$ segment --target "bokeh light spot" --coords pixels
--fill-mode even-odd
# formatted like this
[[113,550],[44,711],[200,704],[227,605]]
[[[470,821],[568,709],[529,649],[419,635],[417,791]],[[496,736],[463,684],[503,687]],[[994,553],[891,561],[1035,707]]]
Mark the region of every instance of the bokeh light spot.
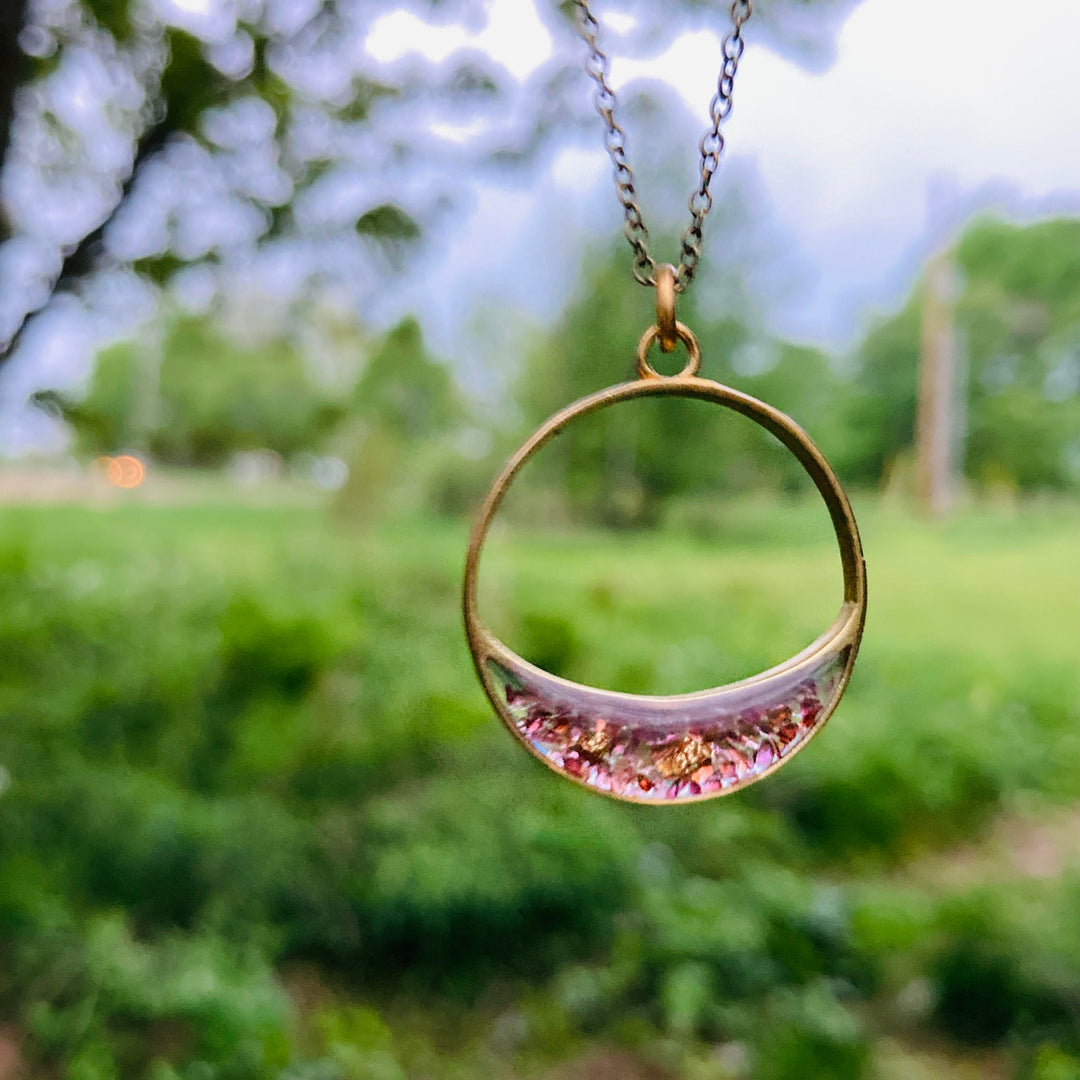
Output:
[[142,484],[146,475],[146,469],[144,464],[138,457],[128,454],[111,457],[103,457],[96,459],[94,464],[103,470],[108,481],[114,486],[125,489],[132,489]]

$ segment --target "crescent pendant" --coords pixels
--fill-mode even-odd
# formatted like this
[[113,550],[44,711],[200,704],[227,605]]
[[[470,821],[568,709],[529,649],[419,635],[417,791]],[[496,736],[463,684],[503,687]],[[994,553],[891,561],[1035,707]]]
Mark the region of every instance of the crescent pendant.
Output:
[[[739,391],[696,376],[698,356],[694,339],[690,362],[679,376],[661,377],[642,359],[656,327],[644,337],[639,353],[639,379],[589,395],[552,416],[511,457],[489,491],[473,530],[466,560],[463,603],[466,634],[476,670],[495,711],[517,739],[552,770],[594,791],[635,803],[668,804],[702,800],[731,793],[771,774],[808,743],[830,717],[848,683],[861,639],[866,613],[866,571],[857,526],[849,503],[830,465],[806,433],[788,415]],[[599,689],[571,682],[539,669],[512,651],[485,626],[477,610],[477,576],[482,549],[492,518],[521,467],[571,421],[597,410],[649,395],[702,399],[738,412],[768,430],[798,458],[826,503],[839,545],[843,574],[843,601],[834,623],[815,641],[793,658],[751,678],[700,692],[669,696],[635,695]],[[679,335],[690,347],[693,336],[679,323]]]

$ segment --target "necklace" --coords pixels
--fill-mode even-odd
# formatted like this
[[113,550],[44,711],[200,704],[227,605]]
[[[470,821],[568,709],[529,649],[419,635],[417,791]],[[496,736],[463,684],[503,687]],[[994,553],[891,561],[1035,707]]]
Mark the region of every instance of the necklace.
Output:
[[[810,741],[833,713],[850,678],[866,617],[866,573],[857,526],[848,500],[832,468],[807,434],[788,415],[742,392],[698,376],[701,352],[693,332],[675,318],[676,297],[692,282],[700,257],[704,220],[712,204],[710,184],[724,146],[721,124],[731,111],[733,82],[744,47],[742,28],[751,13],[751,0],[733,0],[730,10],[732,28],[722,40],[723,63],[710,107],[711,125],[701,140],[701,182],[690,198],[691,222],[682,235],[680,265],[657,264],[648,251],[648,232],[637,204],[633,173],[627,160],[625,133],[614,117],[616,99],[608,81],[608,60],[598,45],[599,26],[586,0],[576,0],[579,31],[589,48],[586,70],[596,84],[595,105],[605,124],[604,142],[613,162],[616,188],[625,219],[624,231],[634,253],[633,276],[639,283],[655,288],[657,320],[639,340],[636,359],[637,379],[590,394],[553,415],[511,456],[489,491],[473,529],[466,561],[463,602],[466,636],[477,672],[496,713],[522,744],[556,772],[595,791],[631,802],[687,802],[727,794],[771,774]],[[760,674],[728,685],[685,695],[651,696],[620,693],[574,683],[537,668],[512,651],[485,626],[477,611],[477,579],[481,552],[492,518],[521,467],[562,429],[582,416],[634,399],[653,396],[701,399],[742,414],[771,433],[798,459],[827,505],[840,551],[844,600],[832,625],[800,654]],[[679,375],[661,376],[647,357],[654,343],[669,353],[681,340],[689,357]]]

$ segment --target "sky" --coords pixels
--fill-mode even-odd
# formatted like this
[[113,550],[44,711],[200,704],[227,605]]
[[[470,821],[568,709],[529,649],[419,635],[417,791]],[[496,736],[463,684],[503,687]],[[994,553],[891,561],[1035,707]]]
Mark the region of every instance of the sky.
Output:
[[[975,213],[988,210],[1021,220],[1080,209],[1080,66],[1074,58],[1080,35],[1080,5],[1074,0],[1048,0],[1021,10],[1013,0],[943,0],[929,11],[906,0],[861,0],[841,24],[830,61],[805,67],[776,42],[768,0],[759,0],[738,74],[724,160],[713,184],[719,200],[737,184],[745,213],[768,238],[754,258],[749,283],[771,334],[844,352],[876,314],[900,306],[926,256]],[[554,320],[581,284],[583,253],[608,251],[622,226],[597,117],[595,128],[522,173],[467,175],[464,210],[434,227],[421,259],[364,315],[379,328],[410,312],[418,315],[432,344],[466,380],[479,380],[494,351],[514,347],[510,323]],[[0,399],[0,453],[56,444],[57,430],[20,404],[39,385],[63,386],[84,372],[99,341],[130,331],[124,312],[146,311],[146,300],[111,281],[97,290],[93,318],[63,305],[27,343],[25,361],[7,371]],[[372,23],[363,47],[390,71],[416,51],[436,61],[463,47],[482,48],[523,81],[558,50],[585,47],[570,35],[554,40],[534,0],[494,0],[473,7],[470,25],[428,25],[407,10],[396,9]],[[703,128],[716,77],[723,16],[714,32],[685,33],[661,55],[643,61],[620,52],[620,35],[632,29],[632,19],[606,0],[596,0],[614,86],[623,99],[640,79],[661,80]],[[630,158],[642,170],[669,170],[672,184],[689,192],[697,167],[696,128],[660,162],[648,155],[651,148],[629,125]],[[219,18],[222,0],[158,0],[195,22]],[[703,265],[722,269],[733,256],[707,227]],[[449,143],[468,141],[476,132],[439,122],[431,134]],[[593,89],[582,71],[579,90],[586,101]],[[642,184],[642,206],[648,222],[652,205]]]
[[[1073,0],[1049,0],[1020,10],[1012,0],[946,0],[928,9],[904,0],[861,0],[841,27],[833,64],[814,72],[754,38],[753,18],[744,32],[748,43],[738,74],[734,110],[726,126],[726,160],[713,184],[722,188],[727,170],[755,176],[758,199],[746,209],[768,215],[773,233],[784,238],[784,284],[770,314],[774,333],[835,348],[848,348],[873,312],[899,304],[923,258],[959,224],[981,209],[1021,219],[1080,210],[1080,69],[1075,53],[1080,36],[1080,5]],[[449,264],[459,268],[458,287],[464,293],[480,281],[504,283],[505,301],[549,319],[572,290],[576,243],[603,242],[621,226],[598,120],[594,145],[565,149],[533,190],[484,188],[467,225],[450,241]],[[414,49],[433,59],[466,42],[491,52],[522,78],[545,60],[554,46],[528,0],[493,0],[487,25],[469,32],[426,26],[404,11],[388,15],[373,26],[367,47],[388,62]],[[640,77],[667,81],[703,122],[716,79],[718,36],[702,32],[680,36],[663,55],[645,61],[612,55],[611,80],[618,94]],[[427,311],[427,321],[446,339],[458,338],[458,289],[452,288]],[[625,30],[627,16],[605,17],[605,4],[596,5],[604,31]],[[486,243],[508,216],[523,219],[511,235]],[[671,166],[692,177],[696,147]],[[529,276],[514,269],[529,246]],[[723,260],[723,253],[709,249],[706,235],[706,260]],[[632,160],[643,156],[629,131]],[[429,297],[438,272],[421,284]],[[760,285],[771,286],[767,267]]]

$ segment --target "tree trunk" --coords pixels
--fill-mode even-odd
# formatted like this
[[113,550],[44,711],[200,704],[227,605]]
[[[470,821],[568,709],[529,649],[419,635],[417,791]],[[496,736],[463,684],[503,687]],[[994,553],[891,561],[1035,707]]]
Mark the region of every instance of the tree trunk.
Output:
[[956,283],[951,253],[943,252],[933,257],[927,265],[923,301],[916,428],[916,493],[920,510],[932,517],[942,517],[950,511],[955,499],[955,466],[956,386],[957,348],[954,314]]

